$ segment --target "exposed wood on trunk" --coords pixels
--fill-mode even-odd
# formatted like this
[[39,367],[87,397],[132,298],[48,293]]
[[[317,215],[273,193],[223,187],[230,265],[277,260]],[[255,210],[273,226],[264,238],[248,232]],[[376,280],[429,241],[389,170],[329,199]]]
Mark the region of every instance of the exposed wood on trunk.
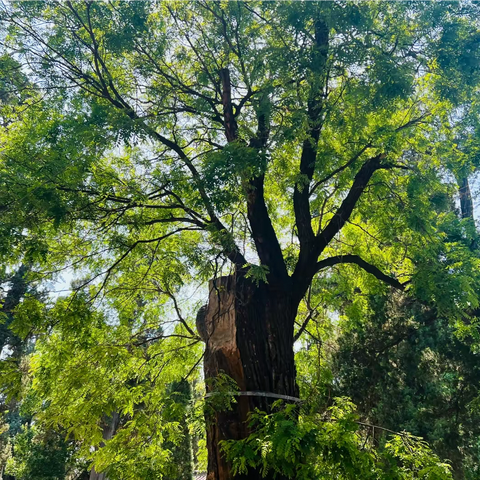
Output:
[[[220,373],[224,373],[233,379],[241,391],[252,391],[271,392],[298,397],[298,391],[295,380],[295,370],[293,348],[293,327],[296,309],[287,290],[280,294],[265,284],[256,285],[239,274],[219,278],[210,282],[209,302],[205,318],[205,329],[207,333],[206,349],[204,365],[206,379],[216,378]],[[209,452],[208,480],[228,480],[232,478],[231,468],[225,460],[219,448],[219,441],[245,438],[249,434],[246,422],[249,412],[255,408],[268,409],[273,400],[263,397],[239,396],[232,410],[217,411],[211,416],[207,415],[207,444]],[[259,472],[249,471],[249,475],[234,477],[241,480],[262,478]],[[211,383],[206,386],[209,393],[214,387]]]

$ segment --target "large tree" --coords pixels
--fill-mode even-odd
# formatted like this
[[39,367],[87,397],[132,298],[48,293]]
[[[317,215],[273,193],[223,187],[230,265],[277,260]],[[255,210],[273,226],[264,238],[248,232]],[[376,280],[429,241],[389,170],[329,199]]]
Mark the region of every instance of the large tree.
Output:
[[[2,129],[0,203],[9,214],[5,229],[18,257],[50,272],[70,267],[81,275],[77,290],[89,288],[93,299],[121,303],[137,289],[145,302],[158,295],[171,300],[181,326],[176,335],[199,339],[178,305],[177,294],[185,283],[209,281],[208,305],[198,317],[199,334],[205,342],[204,366],[208,392],[213,394],[220,372],[233,379],[241,393],[232,409],[213,413],[207,434],[209,480],[231,479],[233,471],[219,448],[220,441],[243,439],[250,433],[246,418],[256,408],[267,410],[274,396],[298,398],[293,342],[303,334],[312,315],[297,319],[316,291],[331,310],[336,309],[329,269],[336,266],[382,288],[400,289],[456,319],[478,305],[476,284],[463,281],[478,265],[476,254],[444,241],[450,210],[446,206],[453,193],[447,170],[460,174],[450,127],[458,102],[456,86],[461,82],[475,84],[478,74],[476,4],[405,2],[69,2],[16,2],[3,5],[4,44],[23,66],[37,92],[27,102],[21,120],[14,118]],[[261,471],[253,468],[243,478],[260,478]],[[452,51],[461,48],[463,52],[452,59]]]

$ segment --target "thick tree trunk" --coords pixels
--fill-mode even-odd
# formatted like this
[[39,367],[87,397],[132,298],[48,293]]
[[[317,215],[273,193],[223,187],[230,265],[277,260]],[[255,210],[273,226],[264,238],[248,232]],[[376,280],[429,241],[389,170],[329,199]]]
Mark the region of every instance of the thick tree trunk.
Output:
[[[209,381],[220,373],[224,373],[235,380],[240,390],[280,394],[298,397],[293,347],[293,328],[297,307],[289,292],[279,291],[265,283],[257,285],[239,274],[219,278],[210,282],[210,290],[209,301],[205,317],[206,349],[204,365],[208,393],[213,389]],[[208,480],[228,480],[233,478],[231,467],[225,460],[219,448],[219,441],[245,438],[249,432],[246,422],[249,414],[254,408],[268,409],[273,399],[260,396],[243,396],[239,395],[232,410],[219,411],[207,418]],[[238,479],[258,479],[262,478],[259,472],[249,471],[248,475],[234,477]]]

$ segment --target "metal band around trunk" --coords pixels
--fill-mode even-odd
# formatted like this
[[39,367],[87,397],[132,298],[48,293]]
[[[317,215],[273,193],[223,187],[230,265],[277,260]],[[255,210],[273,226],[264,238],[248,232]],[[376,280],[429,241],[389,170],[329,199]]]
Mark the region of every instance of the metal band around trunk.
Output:
[[[226,395],[239,396],[249,396],[266,397],[273,398],[282,399],[295,402],[299,402],[303,401],[299,398],[287,395],[283,395],[274,393],[267,392],[253,391],[240,391],[238,392],[225,392]],[[205,395],[205,399],[219,393],[221,392],[210,392]]]

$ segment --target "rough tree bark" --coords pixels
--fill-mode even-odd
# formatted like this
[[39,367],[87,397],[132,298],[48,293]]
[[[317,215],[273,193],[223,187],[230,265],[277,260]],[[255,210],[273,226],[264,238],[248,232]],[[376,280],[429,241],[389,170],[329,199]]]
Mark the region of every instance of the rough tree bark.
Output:
[[[293,326],[297,308],[290,293],[281,289],[273,288],[264,283],[255,284],[240,273],[223,277],[210,282],[210,295],[205,317],[206,348],[204,364],[206,378],[214,378],[220,373],[225,373],[235,381],[241,391],[256,391],[294,396],[298,396],[293,347]],[[272,400],[258,396],[238,396],[232,410],[216,412],[207,416],[208,480],[225,480],[233,478],[230,465],[226,462],[218,443],[223,440],[241,439],[248,435],[247,416],[254,408],[267,409]],[[257,471],[249,471],[248,475],[234,477],[240,480],[264,478]],[[208,384],[206,392],[212,391],[212,385]]]

